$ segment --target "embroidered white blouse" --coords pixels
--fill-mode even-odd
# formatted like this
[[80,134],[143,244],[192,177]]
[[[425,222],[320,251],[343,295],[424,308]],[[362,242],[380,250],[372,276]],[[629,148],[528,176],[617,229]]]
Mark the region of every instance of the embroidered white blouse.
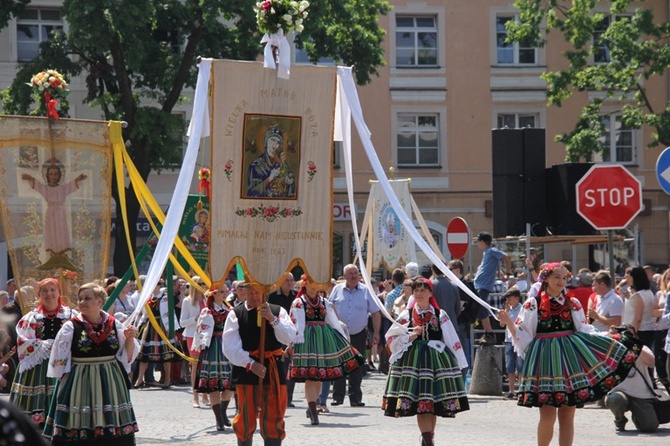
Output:
[[[304,332],[306,323],[305,310],[303,306],[303,302],[301,298],[295,298],[291,307],[290,316],[297,328],[297,335],[294,343],[299,344],[304,343]],[[346,339],[347,337],[333,308],[333,304],[326,299],[319,297],[320,301],[324,304],[326,311],[325,323],[332,327]]]

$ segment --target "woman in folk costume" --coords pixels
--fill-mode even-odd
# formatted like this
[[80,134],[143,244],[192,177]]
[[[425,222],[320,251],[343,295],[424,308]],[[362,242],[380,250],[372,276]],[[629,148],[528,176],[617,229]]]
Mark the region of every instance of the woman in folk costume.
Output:
[[635,356],[622,344],[604,335],[597,334],[594,327],[586,323],[584,312],[578,300],[574,298],[565,298],[565,287],[570,273],[559,263],[549,263],[544,266],[537,281],[541,284],[538,296],[527,298],[516,321],[512,321],[505,311],[499,312],[499,318],[510,330],[515,351],[525,357],[521,373],[517,405],[540,408],[540,418],[537,431],[537,444],[542,446],[551,444],[555,419],[559,419],[559,443],[563,446],[572,444],[574,436],[574,420],[576,408],[603,397],[626,377],[635,361]]
[[53,392],[56,380],[47,376],[48,361],[55,337],[63,324],[77,313],[65,305],[61,298],[61,290],[58,280],[53,278],[46,278],[39,282],[37,290],[39,302],[37,307],[22,317],[16,326],[19,361],[19,372],[12,385],[9,401],[26,413],[41,429],[44,425],[45,417]]
[[221,283],[206,292],[206,306],[201,312],[197,322],[192,349],[200,351],[196,370],[195,391],[201,393],[209,394],[209,400],[216,419],[216,431],[223,431],[226,426],[232,426],[226,413],[232,394],[231,365],[223,353],[222,338],[225,321],[231,309],[226,300],[228,290],[225,284]]
[[[182,360],[176,352],[181,352],[181,345],[175,336],[169,339],[169,343],[162,339],[145,313],[139,331],[140,351],[138,356],[139,366],[138,375],[134,387],[139,388],[145,387],[144,376],[150,362],[158,363],[163,365],[163,383],[160,383],[160,387],[166,388],[170,387],[170,374],[171,362],[176,362]],[[157,321],[164,334],[167,336],[169,325],[168,298],[167,293],[162,291],[159,283],[147,303],[152,314]],[[174,318],[174,326],[175,330],[179,328],[179,322]],[[146,313],[146,306],[141,310]]]
[[289,376],[292,381],[305,383],[305,395],[308,403],[307,416],[313,425],[319,425],[317,402],[321,389],[321,382],[341,378],[352,372],[365,363],[364,357],[348,342],[334,308],[330,302],[320,294],[317,287],[304,276],[301,282],[301,288],[291,307],[290,316],[299,331],[293,346],[293,354],[291,360]]
[[[179,322],[183,329],[183,336],[186,340],[188,352],[191,358],[197,359],[200,354],[200,349],[193,348],[193,341],[196,333],[197,323],[201,312],[206,306],[206,302],[205,297],[202,291],[195,287],[187,284],[188,295],[182,301],[181,313]],[[191,374],[191,385],[194,390],[193,395],[193,401],[192,406],[199,409],[198,394],[196,390],[196,383],[197,361],[190,364]],[[204,287],[204,283],[200,277],[196,275],[191,278],[192,282]],[[201,396],[203,405],[210,406],[208,394],[204,393]]]
[[44,431],[45,436],[50,437],[53,445],[104,446],[135,446],[135,433],[138,429],[129,393],[130,382],[128,376],[131,364],[138,352],[137,331],[132,325],[125,327],[112,316],[101,310],[107,295],[105,289],[94,283],[88,283],[80,287],[77,294],[81,313],[64,323],[54,342],[49,362],[48,376],[59,379],[50,407]]
[[412,289],[415,300],[411,307],[403,311],[397,318],[397,323],[386,332],[387,344],[391,350],[390,367],[382,403],[385,416],[401,417],[416,416],[419,429],[421,433],[421,446],[434,446],[434,432],[438,416],[453,418],[459,412],[470,410],[461,371],[469,366],[452,321],[448,317],[445,311],[439,308],[432,294],[432,284],[429,279],[420,278],[412,282]]

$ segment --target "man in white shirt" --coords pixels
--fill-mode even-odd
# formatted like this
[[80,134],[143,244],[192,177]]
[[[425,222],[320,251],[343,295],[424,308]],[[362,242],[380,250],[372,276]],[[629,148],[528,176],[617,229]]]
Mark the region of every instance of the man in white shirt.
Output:
[[598,330],[604,332],[608,332],[610,327],[620,325],[624,308],[624,304],[622,300],[616,293],[612,287],[612,279],[608,271],[602,270],[595,274],[593,288],[597,295],[595,308],[588,309],[587,314],[592,321],[592,325]]

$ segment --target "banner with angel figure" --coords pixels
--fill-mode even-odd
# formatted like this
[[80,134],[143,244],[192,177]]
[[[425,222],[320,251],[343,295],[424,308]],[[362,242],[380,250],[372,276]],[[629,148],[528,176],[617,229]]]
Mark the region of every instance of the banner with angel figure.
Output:
[[[34,287],[35,283],[45,277],[55,277],[61,281],[63,294],[66,299],[75,299],[77,285],[105,276],[110,236],[111,184],[112,153],[107,122],[6,116],[0,119],[0,211],[8,249],[15,277],[20,286]],[[21,296],[24,310],[35,305],[29,287],[27,297]]]
[[225,61],[213,61],[212,66],[212,124],[211,129],[212,152],[211,251],[210,262],[212,278],[218,280],[226,277],[233,264],[239,260],[252,279],[266,285],[274,284],[282,278],[282,273],[299,263],[316,283],[325,283],[330,280],[331,270],[333,128],[337,79],[335,67],[294,66],[289,80],[279,79],[275,71],[264,69],[261,63]]

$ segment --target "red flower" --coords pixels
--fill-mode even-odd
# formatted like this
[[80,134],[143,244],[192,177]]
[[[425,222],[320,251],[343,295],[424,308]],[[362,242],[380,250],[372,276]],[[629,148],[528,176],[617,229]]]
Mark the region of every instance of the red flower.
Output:
[[617,382],[614,378],[610,377],[609,377],[605,379],[605,385],[607,388],[611,388],[615,386]]
[[583,401],[587,399],[590,395],[590,393],[588,389],[582,389],[577,392],[577,394],[578,398]]
[[326,370],[322,368],[321,367],[318,371],[318,374],[319,378],[325,378],[326,376]]
[[253,213],[253,209],[251,208],[247,208],[249,209],[246,209],[245,213],[247,216],[251,216]]
[[209,381],[209,387],[212,388],[216,388],[217,386],[217,379],[213,378],[210,378]]
[[327,378],[332,378],[334,374],[334,373],[333,369],[328,369],[327,368],[326,373]]
[[341,370],[338,368],[336,369],[334,369],[333,372],[334,377],[340,377],[342,374]]
[[571,316],[571,315],[570,311],[565,311],[561,312],[560,316],[563,321],[569,321]]
[[291,210],[289,208],[285,208],[284,211],[284,215],[286,216],[290,216],[291,214]]
[[34,351],[34,347],[31,345],[27,347],[26,351],[29,353],[35,352]]
[[542,321],[546,321],[550,319],[550,313],[547,311],[540,311],[540,318]]
[[263,1],[262,8],[264,12],[266,12],[270,9],[271,5],[271,1],[267,0],[264,3]]
[[316,368],[314,367],[310,367],[309,370],[309,377],[316,377]]
[[624,358],[625,362],[630,363],[634,363],[636,359],[635,356],[635,354],[631,353],[627,353]]
[[291,371],[291,377],[294,378],[298,376],[298,369],[294,368],[292,368]]
[[270,217],[268,216],[272,215],[272,209],[270,208],[266,208],[264,211],[264,215],[267,217]]
[[565,401],[565,394],[563,393],[557,393],[555,396],[555,398],[556,402],[561,403]]
[[228,170],[232,169],[232,164],[229,162],[227,162],[224,166],[225,169]]
[[540,393],[538,397],[538,401],[543,404],[547,402],[549,400],[549,396],[545,393]]

